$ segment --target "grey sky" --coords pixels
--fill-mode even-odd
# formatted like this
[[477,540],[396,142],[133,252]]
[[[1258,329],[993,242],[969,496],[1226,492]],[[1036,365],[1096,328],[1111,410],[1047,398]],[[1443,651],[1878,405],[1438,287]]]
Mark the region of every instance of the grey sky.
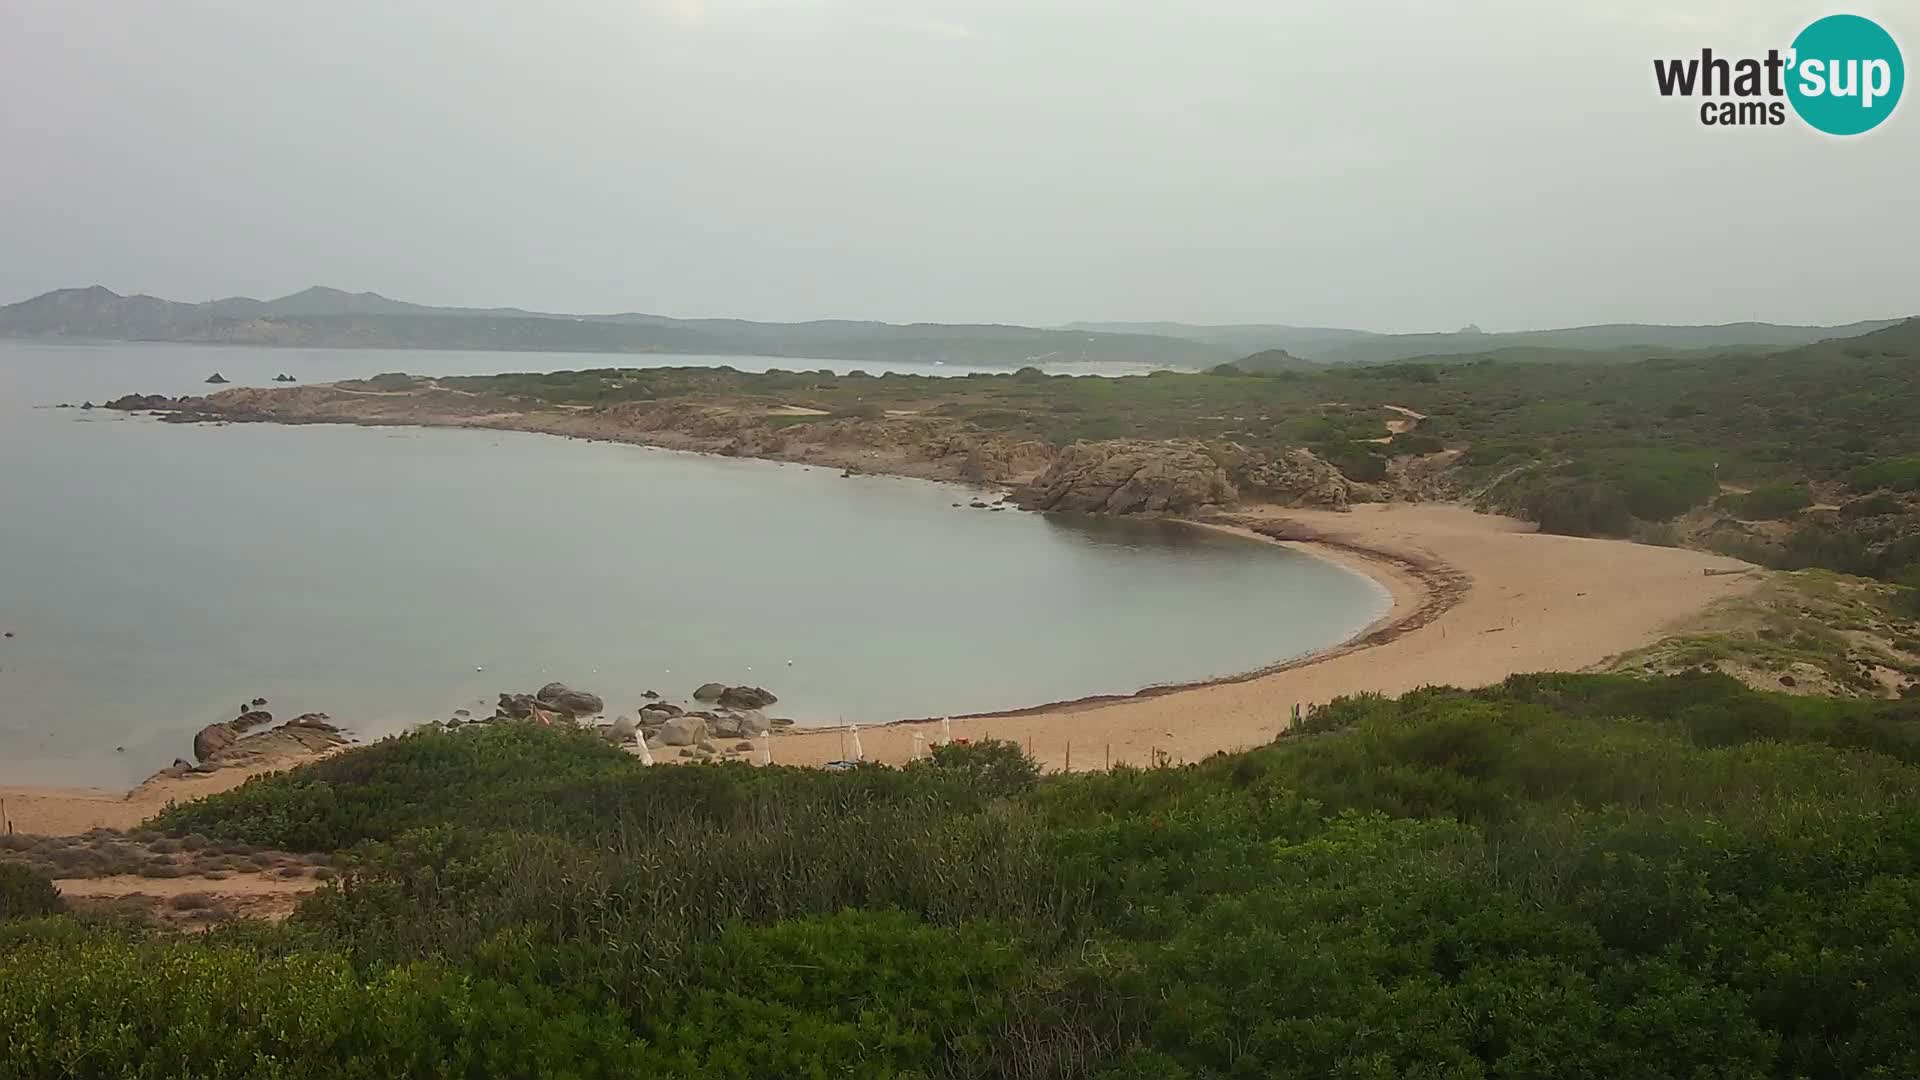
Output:
[[[607,0],[597,3],[0,0],[0,302],[89,282],[180,299],[282,294],[316,282],[433,303],[786,319],[840,317],[1052,323],[1081,318],[1288,322],[1399,330],[1531,327],[1609,321],[1838,321],[1920,312],[1920,99],[1865,138],[1829,139],[1804,128],[1704,129],[1692,104],[1654,94],[1650,59],[1700,50],[1762,54],[1833,8],[1772,0],[974,0]],[[1884,0],[1847,7],[1882,21],[1920,64],[1920,2]]]

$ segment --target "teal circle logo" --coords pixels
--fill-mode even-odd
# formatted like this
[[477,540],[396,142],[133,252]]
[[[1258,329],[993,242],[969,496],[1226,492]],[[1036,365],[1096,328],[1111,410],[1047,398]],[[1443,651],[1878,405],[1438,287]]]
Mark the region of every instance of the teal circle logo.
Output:
[[1898,45],[1887,31],[1870,19],[1850,14],[1827,16],[1807,26],[1793,41],[1787,90],[1793,108],[1804,121],[1819,131],[1840,136],[1861,134],[1881,124],[1897,107],[1904,85],[1904,65]]

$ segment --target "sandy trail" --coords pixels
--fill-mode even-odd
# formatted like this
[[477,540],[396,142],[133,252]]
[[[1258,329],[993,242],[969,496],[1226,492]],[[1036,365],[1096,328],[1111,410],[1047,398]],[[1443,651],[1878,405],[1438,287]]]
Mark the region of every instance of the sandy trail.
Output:
[[[291,914],[302,896],[321,887],[322,882],[309,877],[285,878],[259,873],[238,873],[219,879],[195,876],[161,879],[131,875],[60,879],[53,882],[65,899],[83,908],[134,900],[165,922],[194,929],[240,917],[279,920]],[[177,897],[196,897],[191,906],[178,906]]]

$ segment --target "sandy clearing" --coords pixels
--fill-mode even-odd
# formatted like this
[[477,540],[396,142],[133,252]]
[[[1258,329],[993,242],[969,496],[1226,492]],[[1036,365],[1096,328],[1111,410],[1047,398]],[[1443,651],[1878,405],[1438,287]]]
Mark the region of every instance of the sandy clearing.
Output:
[[[291,914],[301,897],[325,884],[311,877],[282,878],[261,873],[237,873],[221,879],[192,876],[164,879],[127,875],[54,880],[63,897],[82,908],[115,902],[136,901],[151,909],[154,915],[166,923],[198,928],[239,917],[281,920]],[[177,910],[171,903],[174,897],[199,893],[210,899],[203,905]]]

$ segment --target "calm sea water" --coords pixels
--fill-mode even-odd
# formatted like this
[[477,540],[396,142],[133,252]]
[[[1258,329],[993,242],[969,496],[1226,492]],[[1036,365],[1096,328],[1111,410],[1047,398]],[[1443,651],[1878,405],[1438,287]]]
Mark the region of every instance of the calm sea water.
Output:
[[[973,496],[966,488],[514,433],[317,426],[195,426],[48,406],[135,392],[190,393],[215,369],[239,384],[263,384],[284,370],[309,383],[394,370],[442,374],[605,366],[631,357],[0,342],[0,632],[0,752],[0,780],[55,784],[127,784],[189,751],[192,732],[261,694],[280,718],[318,709],[369,738],[558,679],[605,695],[611,711],[634,711],[645,689],[679,699],[706,680],[758,683],[781,695],[771,712],[804,722],[875,721],[1001,708],[1232,673],[1337,643],[1386,611],[1387,595],[1370,581],[1306,555],[1181,527],[954,508]],[[649,357],[638,362],[799,367],[792,359]]]

